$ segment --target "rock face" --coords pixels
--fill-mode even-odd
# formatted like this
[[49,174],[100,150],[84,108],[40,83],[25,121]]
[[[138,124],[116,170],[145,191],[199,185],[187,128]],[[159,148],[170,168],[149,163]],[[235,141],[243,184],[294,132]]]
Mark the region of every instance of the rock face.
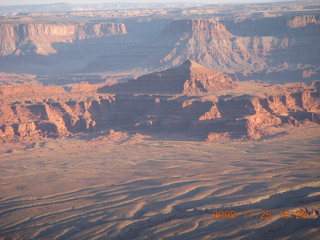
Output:
[[98,88],[100,88],[104,85],[100,84],[90,84],[87,82],[81,82],[77,84],[73,84],[73,86],[71,88],[71,93],[75,93],[88,92],[96,92]]
[[212,142],[218,139],[225,138],[229,136],[229,134],[227,133],[211,133],[207,136],[206,141],[207,142]]
[[213,71],[191,60],[187,60],[181,65],[174,68],[142,76],[134,80],[129,81],[128,83],[124,83],[108,87],[104,87],[100,92],[123,92],[146,93],[165,93],[194,95],[209,92],[214,92],[226,89],[232,89],[237,87],[237,84],[229,77],[219,72]]
[[183,64],[181,68],[185,68],[190,71],[190,75],[189,79],[184,82],[183,91],[184,94],[192,95],[197,94],[204,92],[217,92],[221,90],[229,89],[233,89],[237,87],[237,84],[229,77],[219,72],[214,71],[204,67],[196,62],[190,60],[186,60]]
[[[227,52],[231,53],[230,48],[232,45],[231,40],[236,37],[228,31],[225,25],[215,20],[207,20],[201,19],[199,20],[175,20],[165,29],[155,44],[159,45],[160,49],[164,47],[161,46],[170,42],[172,47],[171,49],[166,49],[166,55],[161,58],[159,63],[176,65],[185,59],[191,58],[196,61],[211,67],[230,64],[231,56],[227,57]],[[218,70],[222,70],[220,66]]]
[[[193,19],[173,20],[167,24],[159,34],[154,34],[153,41],[136,43],[136,47],[126,47],[126,55],[125,64],[123,64],[122,52],[118,51],[99,57],[88,65],[87,71],[111,71],[115,69],[110,66],[122,66],[122,69],[128,70],[138,68],[146,68],[151,71],[161,68],[169,68],[180,65],[185,59],[190,59],[215,70],[231,74],[238,73],[239,78],[246,79],[263,79],[274,80],[276,75],[279,82],[286,80],[292,81],[293,77],[297,82],[302,74],[308,78],[315,80],[319,77],[319,46],[318,41],[320,30],[317,16],[291,16],[284,16],[259,18],[229,19]],[[154,28],[161,29],[154,20]],[[135,30],[139,28],[139,23],[135,23]],[[312,75],[304,74],[308,72],[313,73]],[[258,73],[262,75],[253,76]]]
[[[122,94],[118,96],[89,92],[84,96],[85,92],[78,93],[83,97],[87,96],[85,100],[77,99],[76,93],[68,92],[62,94],[51,95],[51,100],[46,97],[42,100],[33,101],[33,91],[23,93],[23,100],[18,101],[5,97],[0,107],[0,141],[21,141],[43,137],[53,137],[66,136],[79,132],[96,131],[102,129],[120,129],[124,131],[163,133],[177,133],[209,141],[226,137],[235,138],[259,138],[269,133],[267,128],[286,126],[298,127],[305,124],[320,124],[320,95],[317,81],[313,85],[295,84],[274,86],[256,85],[261,87],[256,92],[263,90],[263,93],[255,94],[249,94],[245,92],[241,94],[231,95],[233,89],[229,90],[229,94],[212,95],[208,94],[202,97],[182,95],[173,99],[171,95],[152,94],[140,95],[130,95]],[[238,82],[239,88],[244,83]],[[39,100],[43,95],[38,93]],[[49,90],[44,87],[45,91]]]
[[49,87],[39,85],[31,84],[18,84],[20,85],[15,85],[1,86],[0,84],[0,99],[9,98],[14,98],[18,99],[24,97],[24,96],[28,97],[32,96],[35,98],[38,96],[47,96],[59,94],[64,94],[66,93],[64,89],[64,88],[57,86],[47,86]]
[[[250,19],[243,21],[218,21],[210,19],[190,20],[175,20],[166,28],[158,39],[154,44],[156,46],[154,50],[161,49],[165,54],[161,59],[151,58],[154,59],[154,64],[173,65],[179,64],[185,59],[190,58],[200,63],[218,70],[229,73],[238,72],[246,72],[251,73],[264,71],[265,69],[273,67],[280,70],[292,68],[290,70],[297,68],[294,64],[297,58],[293,58],[288,54],[289,48],[291,53],[298,51],[303,47],[310,55],[302,54],[300,61],[311,64],[316,65],[314,61],[317,58],[314,53],[305,48],[306,39],[309,39],[308,48],[319,49],[312,41],[317,41],[316,33],[319,33],[319,26],[306,23],[318,22],[315,17],[309,17],[301,17],[301,22],[295,18],[291,19],[281,18],[266,18],[258,20]],[[293,26],[299,26],[299,29],[293,29]],[[171,49],[167,47],[171,45]]]
[[[180,16],[176,17],[172,11],[164,10],[164,13],[171,13],[173,17],[150,16],[125,19],[135,15],[136,10],[131,10],[122,16],[121,11],[113,11],[49,13],[41,13],[28,16],[29,20],[23,19],[2,19],[0,24],[0,71],[19,70],[19,72],[36,74],[43,73],[72,73],[81,71],[92,72],[130,72],[143,69],[147,72],[152,72],[181,65],[187,59],[191,59],[203,65],[221,72],[232,74],[236,73],[240,79],[253,79],[286,81],[298,80],[302,74],[309,82],[320,77],[319,63],[319,35],[320,31],[319,16],[314,13],[310,15],[296,11],[270,15],[266,14],[244,15],[239,17],[237,13],[232,13],[228,16],[214,18],[210,15],[205,15],[199,19],[194,19],[195,16]],[[146,10],[142,15],[161,14],[162,9]],[[114,23],[100,22],[104,16],[109,16]],[[82,15],[87,22],[77,23]],[[39,67],[39,60],[46,68]],[[48,18],[45,24],[43,18]],[[24,59],[28,60],[27,65]],[[11,56],[10,58],[1,56]]]
[[127,34],[125,25],[121,23],[95,23],[73,24],[52,24],[28,23],[22,24],[0,24],[0,56],[33,54],[48,55],[57,53],[56,49],[53,46],[54,43],[72,43],[79,40],[94,38],[99,38],[107,36],[116,35]]
[[69,100],[65,101],[53,100],[36,103],[29,101],[25,101],[24,103],[16,102],[9,104],[0,104],[0,139],[3,141],[14,141],[27,140],[36,136],[47,137],[51,137],[66,136],[76,132],[91,131],[108,123],[108,116],[107,112],[110,107],[110,105],[114,99],[110,96],[104,96],[106,97],[93,100],[77,101]]
[[8,73],[6,72],[0,72],[0,86],[3,85],[13,85],[25,83],[31,83],[36,84],[37,82],[37,77],[36,75],[26,74]]
[[320,25],[320,21],[319,16],[309,15],[305,15],[303,16],[297,16],[292,19],[289,20],[287,24],[290,28],[294,28],[305,27],[309,24]]

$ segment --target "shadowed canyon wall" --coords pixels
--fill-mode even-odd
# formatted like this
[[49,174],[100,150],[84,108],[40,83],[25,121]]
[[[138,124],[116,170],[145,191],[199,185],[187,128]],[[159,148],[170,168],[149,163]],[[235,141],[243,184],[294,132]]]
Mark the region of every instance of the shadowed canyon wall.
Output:
[[[143,67],[150,69],[165,68],[178,65],[187,59],[192,59],[208,67],[228,73],[240,73],[241,78],[246,78],[249,74],[260,73],[266,74],[275,73],[284,73],[295,72],[289,76],[282,75],[283,80],[309,78],[316,79],[319,75],[319,53],[320,27],[316,16],[310,16],[290,17],[286,16],[270,18],[238,20],[221,20],[205,19],[191,20],[187,19],[181,20],[174,20],[166,26],[160,34],[148,42],[127,51],[128,57],[126,62],[127,69]],[[103,55],[90,63],[86,69],[88,71],[101,71],[108,70],[108,61],[112,58],[117,62],[116,56]]]
[[33,54],[48,55],[57,53],[57,50],[53,46],[54,43],[74,43],[75,41],[94,38],[100,38],[113,35],[127,34],[125,25],[120,23],[95,23],[73,24],[65,24],[27,23],[25,24],[0,24],[0,56],[16,55]]
[[[237,17],[200,19],[176,19],[166,16],[166,18],[146,17],[114,19],[109,23],[104,22],[70,23],[4,23],[0,23],[0,53],[1,71],[13,69],[17,71],[32,73],[45,72],[72,72],[76,71],[97,72],[113,72],[138,70],[151,71],[177,66],[187,59],[192,59],[208,67],[227,73],[237,73],[240,79],[259,78],[263,75],[270,75],[269,79],[278,79],[285,81],[296,81],[302,78],[316,80],[319,75],[319,54],[320,28],[318,15],[295,15],[298,13],[268,17],[245,17],[241,19]],[[46,67],[38,68],[39,61]],[[61,64],[62,59],[71,64]],[[27,63],[29,68],[23,67]],[[21,56],[26,54],[28,58]]]

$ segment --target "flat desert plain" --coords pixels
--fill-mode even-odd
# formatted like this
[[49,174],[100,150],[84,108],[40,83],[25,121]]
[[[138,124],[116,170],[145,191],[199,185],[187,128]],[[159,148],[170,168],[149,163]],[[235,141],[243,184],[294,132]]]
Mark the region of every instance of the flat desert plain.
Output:
[[[112,139],[82,134],[67,139],[49,139],[19,147],[15,144],[2,145],[2,152],[0,156],[0,239],[193,239],[319,239],[320,177],[320,143],[318,127],[288,129],[286,134],[279,134],[275,137],[259,140],[235,140],[223,139],[210,143],[199,141],[181,139],[177,136],[152,137],[134,134],[118,139]],[[212,214],[216,211],[234,211],[236,219],[217,218]]]

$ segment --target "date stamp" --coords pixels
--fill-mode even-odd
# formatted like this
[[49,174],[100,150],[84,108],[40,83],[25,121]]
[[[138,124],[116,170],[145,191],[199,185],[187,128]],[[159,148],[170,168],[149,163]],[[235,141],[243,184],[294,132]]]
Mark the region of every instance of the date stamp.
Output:
[[[291,210],[293,211],[285,210],[276,210],[270,211],[272,210],[264,210],[255,212],[251,211],[246,211],[224,210],[214,210],[213,213],[212,219],[258,219],[267,220],[272,218],[273,217],[277,217],[285,219],[290,219],[290,218],[299,220],[300,219],[307,219],[310,213],[306,210],[302,210],[300,209],[298,210]],[[319,211],[320,210],[315,210],[315,212],[318,216]]]

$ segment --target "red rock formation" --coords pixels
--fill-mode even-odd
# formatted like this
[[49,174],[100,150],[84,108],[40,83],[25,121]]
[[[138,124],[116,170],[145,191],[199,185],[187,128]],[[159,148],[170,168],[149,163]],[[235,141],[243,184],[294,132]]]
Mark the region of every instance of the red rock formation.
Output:
[[286,123],[294,125],[297,125],[306,121],[311,122],[320,123],[320,108],[319,110],[320,102],[319,93],[314,89],[310,90],[306,89],[301,91],[288,92],[266,96],[267,97],[256,98],[252,99],[252,103],[254,107],[255,114],[247,117],[247,136],[254,138],[259,138],[261,134],[260,130],[266,127],[275,126],[279,126]]
[[0,139],[4,141],[9,140],[9,141],[13,139],[15,135],[14,128],[12,126],[2,125],[0,128]]
[[290,28],[294,28],[305,27],[309,24],[311,24],[320,25],[320,20],[318,16],[310,15],[305,15],[303,16],[297,16],[292,19],[290,19],[287,23],[287,24]]
[[318,92],[320,92],[320,80],[316,81],[315,80],[312,84],[312,87]]
[[30,136],[36,134],[36,126],[34,122],[27,122],[29,123],[14,124],[13,126],[15,134],[21,137]]
[[0,140],[5,141],[29,139],[34,136],[54,137],[71,135],[70,134],[82,131],[91,131],[103,125],[108,117],[106,113],[113,99],[107,96],[103,99],[83,101],[50,102],[36,103],[23,103],[19,102],[8,104],[4,104],[0,105]]
[[222,74],[222,73],[211,70],[191,60],[187,60],[181,65],[177,67],[162,71],[144,75],[134,80],[132,80],[127,83],[123,83],[101,89],[102,92],[124,92],[147,93],[182,93],[188,95],[195,95],[207,92],[215,92],[226,89],[233,89],[238,85],[229,77]]
[[226,76],[219,72],[214,71],[204,67],[196,62],[188,60],[183,63],[182,67],[187,68],[190,72],[190,78],[185,81],[183,88],[183,93],[189,95],[193,95],[198,94],[204,92],[213,92],[222,90],[227,89],[231,89],[236,88],[237,84],[233,82],[231,78]]
[[[74,133],[98,130],[104,128],[121,127],[126,130],[149,131],[172,133],[181,133],[209,141],[228,136],[232,138],[259,138],[266,134],[266,130],[270,127],[280,127],[284,125],[298,126],[311,123],[320,124],[320,94],[318,90],[318,81],[309,86],[302,84],[291,84],[267,87],[264,85],[260,88],[265,92],[253,95],[247,94],[239,95],[210,95],[202,97],[192,96],[182,96],[176,99],[166,95],[138,95],[122,95],[117,97],[106,95],[95,96],[93,92],[87,95],[87,100],[68,100],[68,96],[76,98],[76,93],[63,92],[65,99],[54,98],[35,102],[29,101],[16,101],[12,97],[11,102],[7,99],[0,106],[0,141],[22,141],[30,138],[67,136]],[[32,99],[35,90],[23,91],[14,89],[26,99],[26,93]],[[110,139],[122,139],[122,135],[112,131],[108,134]],[[49,87],[35,88],[48,93]],[[78,97],[83,96],[83,91]],[[241,90],[235,90],[234,94]]]
[[64,94],[66,93],[64,89],[64,88],[57,86],[45,86],[30,84],[21,84],[17,85],[14,85],[0,86],[0,98],[10,98],[14,97],[14,98],[18,99],[24,96],[36,98],[38,96],[47,96],[59,94]]
[[95,23],[73,24],[48,24],[36,23],[38,24],[30,23],[24,24],[0,24],[0,56],[34,54],[48,55],[58,53],[51,44],[58,43],[73,43],[74,41],[92,38],[98,38],[106,36],[123,34],[127,34],[125,25],[121,23]]
[[210,120],[218,118],[221,118],[221,114],[218,109],[217,106],[218,105],[213,105],[208,112],[204,113],[205,114],[199,117],[199,121]]
[[[273,49],[280,49],[287,48],[289,43],[287,39],[278,38],[274,36],[256,36],[255,32],[251,32],[251,36],[236,35],[231,33],[225,24],[212,19],[201,19],[197,20],[175,20],[168,26],[155,43],[159,49],[166,49],[165,55],[156,64],[170,65],[174,66],[189,58],[194,60],[200,63],[218,70],[229,73],[239,72],[257,72],[265,69],[267,65],[266,58],[270,54]],[[170,43],[169,49],[167,44]]]
[[37,84],[37,77],[36,75],[26,74],[10,73],[4,72],[0,72],[0,85],[13,85],[26,83],[30,83]]
[[102,84],[90,84],[87,82],[82,82],[78,84],[73,84],[71,88],[71,93],[89,92],[96,92],[98,88],[100,88],[104,85]]
[[[203,19],[192,19],[175,20],[165,28],[163,32],[153,41],[148,46],[142,45],[140,47],[148,57],[139,59],[135,58],[136,51],[129,53],[134,62],[130,63],[135,67],[148,67],[149,69],[166,68],[179,65],[186,59],[192,59],[197,62],[216,70],[231,74],[237,72],[239,77],[254,79],[250,75],[258,72],[264,76],[268,73],[287,73],[278,78],[292,81],[292,77],[297,76],[296,72],[288,76],[289,72],[308,69],[313,70],[318,68],[319,56],[319,46],[317,43],[318,27],[313,24],[307,24],[307,26],[300,29],[292,29],[286,25],[290,17],[274,17],[258,19],[243,17],[243,21],[237,21],[237,16],[233,19],[231,15],[229,20]],[[110,60],[98,58],[90,66],[95,70],[94,66],[108,65]],[[299,55],[299,60],[295,57]],[[137,61],[142,61],[138,65]]]
[[205,141],[208,142],[212,142],[218,139],[225,138],[229,136],[229,134],[227,133],[212,133],[208,134],[208,135]]

